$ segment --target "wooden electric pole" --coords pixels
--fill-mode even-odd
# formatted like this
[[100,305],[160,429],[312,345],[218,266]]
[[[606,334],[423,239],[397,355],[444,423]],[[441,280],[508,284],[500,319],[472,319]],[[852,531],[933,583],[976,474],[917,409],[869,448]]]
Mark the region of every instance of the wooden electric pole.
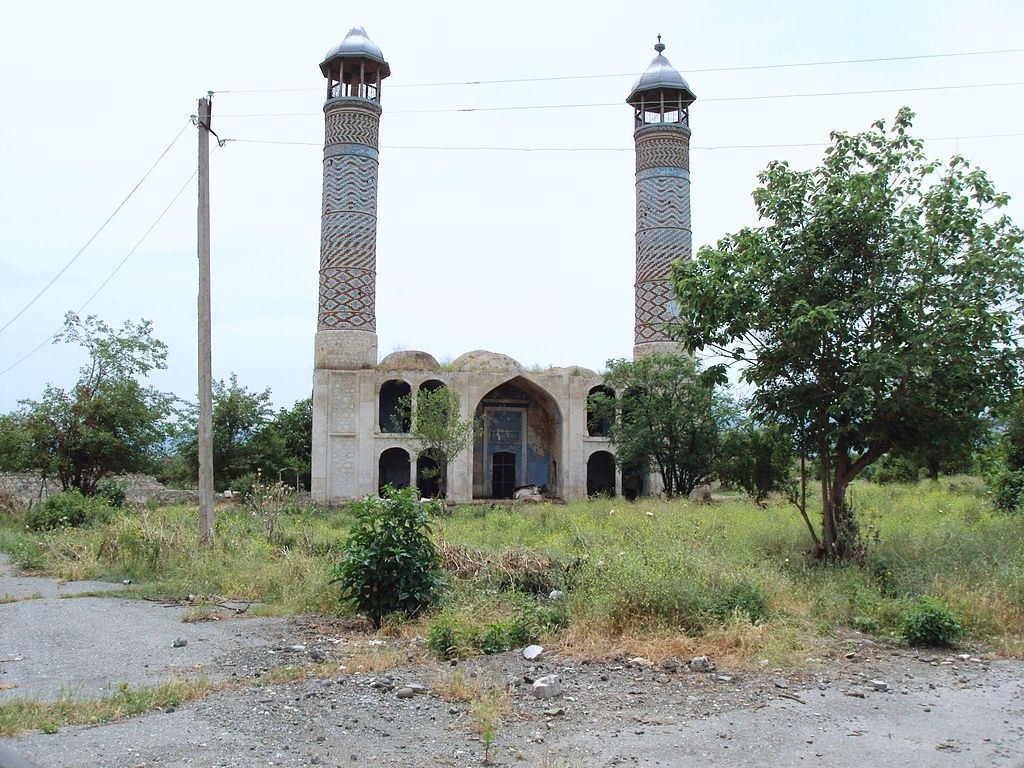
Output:
[[214,535],[212,429],[212,366],[211,333],[210,244],[209,148],[211,128],[211,110],[212,92],[205,98],[200,98],[198,104],[198,259],[199,263],[198,322],[198,394],[199,406],[198,429],[199,499],[199,540],[202,545],[212,545]]

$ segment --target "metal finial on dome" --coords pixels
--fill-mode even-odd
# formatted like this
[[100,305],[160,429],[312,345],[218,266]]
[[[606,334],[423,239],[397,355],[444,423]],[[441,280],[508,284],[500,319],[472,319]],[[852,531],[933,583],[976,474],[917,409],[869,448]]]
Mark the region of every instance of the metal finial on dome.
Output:
[[661,41],[662,36],[659,33],[657,36],[657,42],[654,48],[659,54],[663,52],[666,47]]

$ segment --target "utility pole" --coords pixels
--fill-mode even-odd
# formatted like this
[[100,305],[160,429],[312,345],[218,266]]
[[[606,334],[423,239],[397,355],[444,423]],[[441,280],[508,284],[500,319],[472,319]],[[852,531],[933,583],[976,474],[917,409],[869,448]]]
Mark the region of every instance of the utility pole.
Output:
[[212,431],[212,366],[211,333],[210,242],[209,148],[211,128],[212,93],[198,101],[198,235],[199,286],[198,301],[198,391],[199,406],[198,429],[199,498],[199,540],[201,545],[212,546],[214,533]]

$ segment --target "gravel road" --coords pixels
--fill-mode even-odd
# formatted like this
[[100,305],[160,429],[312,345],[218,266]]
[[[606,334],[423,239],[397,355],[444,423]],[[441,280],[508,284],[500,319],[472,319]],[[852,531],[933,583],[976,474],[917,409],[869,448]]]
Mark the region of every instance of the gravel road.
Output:
[[[799,672],[776,670],[690,672],[685,663],[650,664],[642,660],[576,661],[549,651],[535,664],[512,652],[458,663],[410,666],[379,673],[340,669],[328,679],[270,685],[260,681],[260,674],[279,664],[302,665],[314,659],[339,662],[389,645],[402,659],[407,640],[377,638],[328,621],[247,619],[182,625],[180,609],[110,596],[61,599],[59,595],[98,589],[95,584],[61,584],[45,579],[16,579],[0,564],[0,596],[42,594],[40,598],[0,604],[0,659],[21,659],[0,662],[0,683],[16,684],[0,693],[0,703],[21,697],[48,699],[70,690],[83,697],[101,695],[119,682],[146,683],[190,673],[237,681],[231,689],[175,709],[101,726],[64,728],[54,734],[33,733],[0,740],[0,768],[7,748],[45,768],[184,766],[211,768],[251,766],[469,766],[483,764],[484,750],[467,703],[452,697],[453,683],[509,690],[507,712],[494,733],[491,764],[517,766],[901,766],[1024,766],[1024,664],[969,654],[919,653],[851,637]],[[527,682],[545,674],[558,674],[565,690],[558,698],[536,699]],[[402,699],[398,691],[409,683],[424,685],[426,692]],[[178,637],[189,641],[184,647],[171,647]]]

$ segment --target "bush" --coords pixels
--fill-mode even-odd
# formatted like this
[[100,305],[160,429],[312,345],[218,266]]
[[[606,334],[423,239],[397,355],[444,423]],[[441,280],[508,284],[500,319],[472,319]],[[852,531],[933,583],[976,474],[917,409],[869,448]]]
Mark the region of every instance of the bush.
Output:
[[1005,473],[998,481],[994,503],[998,509],[1007,512],[1015,512],[1021,510],[1024,505],[1024,469]]
[[708,614],[719,621],[724,621],[736,614],[742,615],[754,625],[766,621],[769,617],[768,603],[759,586],[748,579],[741,578],[730,584],[723,585],[720,590],[712,590],[708,597],[709,605]]
[[913,602],[904,613],[901,620],[901,631],[908,644],[930,646],[951,646],[963,633],[963,627],[958,617],[940,602],[933,598],[922,596]]
[[120,508],[124,506],[127,500],[127,496],[128,480],[124,478],[108,477],[100,481],[96,489],[95,496],[109,506],[115,508]]
[[511,615],[496,620],[481,626],[463,611],[447,609],[438,615],[427,631],[427,644],[429,649],[439,657],[445,659],[459,658],[477,654],[495,654],[538,642],[545,633],[564,628],[568,621],[563,601],[544,606],[529,596],[521,595],[516,598]]
[[339,583],[343,598],[350,600],[378,626],[385,615],[396,613],[410,616],[437,599],[445,582],[445,575],[437,548],[430,537],[431,514],[436,502],[419,502],[416,487],[397,489],[385,485],[378,500],[370,497],[349,505],[355,519],[343,549],[341,561],[331,569],[331,583]]
[[40,504],[34,506],[26,513],[25,522],[29,529],[35,531],[45,531],[68,527],[79,527],[109,520],[114,511],[100,499],[89,499],[76,489],[52,495]]

